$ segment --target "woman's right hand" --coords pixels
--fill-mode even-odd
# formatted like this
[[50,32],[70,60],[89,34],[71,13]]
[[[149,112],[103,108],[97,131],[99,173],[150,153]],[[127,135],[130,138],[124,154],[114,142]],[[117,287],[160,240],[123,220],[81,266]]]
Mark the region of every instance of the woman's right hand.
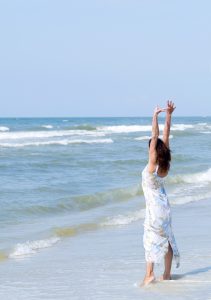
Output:
[[161,108],[157,106],[154,111],[154,115],[156,115],[156,116],[160,114],[161,112],[165,112],[167,110],[163,108]]

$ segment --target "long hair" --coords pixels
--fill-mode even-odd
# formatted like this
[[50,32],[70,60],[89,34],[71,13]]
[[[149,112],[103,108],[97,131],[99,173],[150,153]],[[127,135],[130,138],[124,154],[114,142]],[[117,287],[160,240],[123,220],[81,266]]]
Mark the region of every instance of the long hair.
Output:
[[[157,164],[158,164],[160,169],[164,172],[167,172],[170,168],[171,155],[171,151],[159,137],[157,140],[156,148],[157,156]],[[149,141],[149,146],[150,148],[151,139]]]

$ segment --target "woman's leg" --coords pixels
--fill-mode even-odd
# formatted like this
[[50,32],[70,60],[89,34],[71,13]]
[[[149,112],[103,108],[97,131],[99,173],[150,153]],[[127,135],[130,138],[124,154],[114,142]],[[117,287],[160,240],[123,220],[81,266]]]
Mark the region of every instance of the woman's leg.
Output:
[[146,285],[150,283],[155,279],[154,272],[154,264],[152,263],[147,262],[146,269],[146,273],[145,277],[143,281],[143,285]]
[[170,280],[171,278],[171,268],[173,256],[173,251],[171,246],[169,242],[168,249],[168,251],[165,256],[165,269],[163,275],[163,280]]

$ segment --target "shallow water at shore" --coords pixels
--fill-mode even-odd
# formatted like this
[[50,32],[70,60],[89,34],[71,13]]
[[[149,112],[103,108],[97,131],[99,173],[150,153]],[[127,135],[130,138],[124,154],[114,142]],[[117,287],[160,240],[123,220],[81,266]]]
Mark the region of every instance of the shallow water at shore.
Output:
[[[208,212],[211,208],[211,200],[206,200],[199,202],[189,203],[182,206],[173,207],[173,219],[174,229],[181,255],[181,265],[178,270],[173,263],[173,280],[164,282],[157,282],[145,288],[140,288],[139,285],[144,275],[145,269],[144,253],[141,241],[143,232],[143,225],[138,221],[126,226],[117,226],[86,232],[77,237],[69,236],[50,248],[42,250],[32,257],[18,258],[2,262],[0,272],[1,287],[0,296],[4,299],[65,299],[119,299],[170,299],[209,299],[211,295],[211,277],[210,252],[211,234],[206,229],[210,222],[210,216]],[[156,277],[160,276],[162,272],[162,265],[155,267]]]

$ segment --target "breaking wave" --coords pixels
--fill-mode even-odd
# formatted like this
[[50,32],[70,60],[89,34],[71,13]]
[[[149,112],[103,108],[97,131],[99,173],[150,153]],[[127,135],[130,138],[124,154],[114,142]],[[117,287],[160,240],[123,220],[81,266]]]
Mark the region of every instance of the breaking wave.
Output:
[[107,220],[101,223],[101,226],[116,226],[127,225],[133,222],[135,222],[139,220],[144,218],[145,216],[145,209],[141,209],[138,211],[132,212],[126,215],[119,215],[112,217],[107,218]]
[[[133,138],[136,140],[147,140],[151,139],[151,136],[140,136],[142,137]],[[169,138],[172,139],[173,137],[173,135],[170,135]]]
[[48,129],[52,129],[54,127],[51,125],[42,125],[42,127]]
[[209,168],[209,169],[203,172],[199,172],[188,174],[180,175],[176,175],[169,177],[168,181],[171,183],[205,183],[203,184],[210,183],[211,181],[211,168]]
[[4,126],[0,126],[0,130],[1,132],[5,132],[11,130],[9,128]]
[[8,257],[11,258],[17,258],[29,256],[33,255],[41,249],[50,247],[57,243],[60,239],[59,237],[53,237],[51,238],[42,240],[28,241],[24,243],[19,243],[15,246],[13,251],[10,253]]
[[23,147],[36,146],[40,146],[57,145],[61,145],[65,146],[71,144],[98,144],[98,143],[102,144],[113,143],[113,140],[111,139],[92,139],[87,140],[83,139],[70,140],[64,139],[66,140],[62,140],[44,141],[32,142],[14,143],[0,143],[0,147],[11,147],[16,148]]
[[106,135],[100,132],[96,132],[83,130],[53,130],[51,131],[29,131],[9,132],[2,132],[0,135],[0,140],[11,140],[39,138],[50,138],[67,136],[80,135],[78,136],[86,135],[88,136],[101,137]]

